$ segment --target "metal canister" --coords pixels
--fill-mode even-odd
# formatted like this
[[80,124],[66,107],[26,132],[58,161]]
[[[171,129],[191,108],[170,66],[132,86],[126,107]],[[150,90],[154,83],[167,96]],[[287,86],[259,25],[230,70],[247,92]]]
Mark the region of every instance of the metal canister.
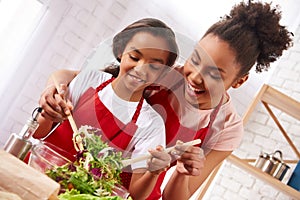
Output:
[[[256,161],[255,166],[256,167],[267,173],[275,178],[279,180],[282,180],[287,171],[290,167],[285,163],[284,162],[282,157],[282,153],[280,150],[276,150],[275,152],[270,154],[266,153],[261,153]],[[277,153],[279,156],[278,158],[276,155]]]
[[273,166],[273,162],[271,158],[271,155],[267,153],[263,153],[263,151],[259,156],[259,158],[257,159],[255,163],[255,167],[256,167],[262,170],[263,172],[270,173],[270,170],[271,172]]
[[[269,174],[275,178],[279,180],[282,180],[284,176],[290,167],[285,163],[284,162],[282,156],[282,152],[278,150],[274,152],[272,157],[273,165],[273,166]],[[279,154],[279,157],[275,157],[276,154]]]

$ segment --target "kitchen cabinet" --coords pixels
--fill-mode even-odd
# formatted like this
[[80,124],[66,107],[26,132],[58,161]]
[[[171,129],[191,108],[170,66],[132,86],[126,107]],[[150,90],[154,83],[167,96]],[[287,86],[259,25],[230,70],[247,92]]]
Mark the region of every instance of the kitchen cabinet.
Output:
[[[299,102],[270,86],[265,84],[261,88],[253,100],[250,104],[243,117],[244,126],[248,121],[257,104],[261,103],[266,109],[271,118],[272,118],[280,131],[295,154],[297,158],[296,160],[284,161],[287,163],[297,163],[300,158],[300,153],[298,148],[294,144],[292,140],[272,110],[275,108],[293,117],[298,120],[300,120],[300,102]],[[275,188],[285,194],[296,199],[300,199],[300,192],[276,179],[252,165],[251,162],[255,162],[255,159],[249,159],[241,158],[232,154],[225,160],[241,169]],[[199,194],[197,199],[202,199],[210,184],[217,173],[219,167],[215,169],[215,170],[208,179]]]

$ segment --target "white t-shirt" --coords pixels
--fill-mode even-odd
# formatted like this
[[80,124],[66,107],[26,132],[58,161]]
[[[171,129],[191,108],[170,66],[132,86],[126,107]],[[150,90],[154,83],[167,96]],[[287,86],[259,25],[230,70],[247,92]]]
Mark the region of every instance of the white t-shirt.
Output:
[[[131,158],[134,158],[142,155],[147,154],[149,149],[154,149],[157,145],[161,145],[165,148],[165,127],[164,122],[160,115],[144,100],[141,111],[136,123],[138,127],[136,131],[125,152],[125,153],[131,150],[133,150]],[[111,83],[97,93],[100,99],[110,112],[123,123],[126,124],[131,121],[132,117],[136,110],[138,102],[132,102],[126,101],[117,96],[112,88]],[[111,78],[111,74],[106,73],[101,71],[83,70],[76,77],[70,84],[69,91],[70,95],[69,97],[75,107],[80,97],[87,89],[91,87],[96,88],[102,83]],[[146,167],[146,161],[142,161],[134,164],[130,167],[133,169]]]

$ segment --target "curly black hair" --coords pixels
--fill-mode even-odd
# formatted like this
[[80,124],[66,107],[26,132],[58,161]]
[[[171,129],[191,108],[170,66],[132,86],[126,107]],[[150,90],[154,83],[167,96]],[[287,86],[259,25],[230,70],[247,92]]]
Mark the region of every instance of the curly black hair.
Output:
[[287,49],[293,45],[291,37],[294,35],[287,30],[285,26],[280,25],[279,21],[281,20],[281,13],[277,4],[273,9],[271,3],[254,2],[248,1],[247,3],[242,2],[234,6],[229,14],[222,17],[220,21],[214,24],[208,29],[204,35],[204,37],[209,34],[215,35],[229,44],[236,54],[236,60],[241,66],[239,74],[241,76],[247,74],[256,62],[256,72],[266,71],[270,67],[270,63],[274,62],[282,55],[283,51]]

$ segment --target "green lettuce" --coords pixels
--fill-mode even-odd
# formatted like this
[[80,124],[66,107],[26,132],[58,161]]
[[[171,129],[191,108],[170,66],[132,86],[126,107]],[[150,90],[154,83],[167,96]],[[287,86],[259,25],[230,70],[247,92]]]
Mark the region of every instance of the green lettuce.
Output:
[[97,129],[88,126],[84,126],[79,129],[79,133],[83,140],[84,150],[77,152],[76,160],[72,163],[68,163],[62,166],[57,166],[47,171],[46,174],[51,178],[61,184],[59,199],[62,200],[120,200],[124,199],[116,195],[113,188],[118,187],[122,187],[121,184],[120,175],[122,167],[122,152],[117,152],[106,143],[102,141],[101,137]]

